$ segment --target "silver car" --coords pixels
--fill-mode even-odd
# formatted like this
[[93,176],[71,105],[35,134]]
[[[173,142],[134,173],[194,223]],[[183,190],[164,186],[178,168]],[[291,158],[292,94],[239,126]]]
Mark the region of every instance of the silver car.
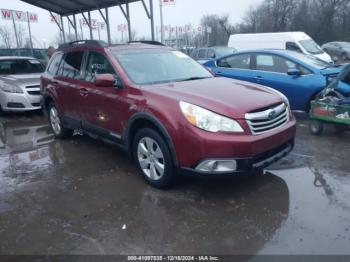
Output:
[[348,42],[330,42],[323,45],[322,48],[325,52],[329,54],[333,57],[339,58],[343,61],[348,61],[346,60],[350,59],[350,43]]
[[40,89],[40,77],[45,69],[39,60],[29,57],[0,57],[0,109],[4,111],[28,111],[41,109],[40,100],[41,100]]

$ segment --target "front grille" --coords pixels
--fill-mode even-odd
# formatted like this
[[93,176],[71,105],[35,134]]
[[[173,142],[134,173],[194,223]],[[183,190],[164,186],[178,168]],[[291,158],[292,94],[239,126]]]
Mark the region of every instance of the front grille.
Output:
[[26,90],[28,94],[38,96],[40,95],[40,86],[38,85],[34,85],[30,86],[26,86]]
[[25,108],[25,106],[21,103],[9,102],[7,105],[8,108]]
[[38,103],[32,103],[31,105],[34,107],[38,107],[42,104]]
[[255,135],[265,133],[278,128],[284,125],[288,122],[289,118],[289,109],[284,103],[279,105],[263,111],[251,113],[246,113],[245,117],[252,133]]

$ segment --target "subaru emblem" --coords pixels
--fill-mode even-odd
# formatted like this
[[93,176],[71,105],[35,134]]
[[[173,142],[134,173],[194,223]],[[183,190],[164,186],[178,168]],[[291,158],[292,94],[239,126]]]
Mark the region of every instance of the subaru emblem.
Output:
[[269,112],[268,117],[270,120],[274,119],[276,115],[276,111],[272,110],[273,111]]

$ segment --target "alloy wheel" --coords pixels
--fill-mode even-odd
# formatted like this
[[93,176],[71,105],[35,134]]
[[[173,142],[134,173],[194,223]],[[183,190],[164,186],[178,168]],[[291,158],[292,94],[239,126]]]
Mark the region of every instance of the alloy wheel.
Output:
[[50,120],[51,126],[53,130],[56,135],[60,134],[61,130],[61,124],[57,109],[55,107],[51,107],[50,112]]
[[157,180],[161,179],[164,174],[165,170],[165,161],[163,153],[160,147],[157,142],[153,139],[149,137],[144,137],[139,141],[137,149],[137,155],[140,166],[145,175],[149,178],[153,180]]

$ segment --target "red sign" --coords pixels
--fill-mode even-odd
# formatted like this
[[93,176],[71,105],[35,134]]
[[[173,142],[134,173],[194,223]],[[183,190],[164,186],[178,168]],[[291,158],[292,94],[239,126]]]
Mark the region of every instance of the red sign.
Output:
[[176,0],[162,0],[162,5],[169,5],[177,3],[176,2]]
[[[29,18],[29,21],[32,22],[38,22],[38,14],[26,12],[19,11],[15,10],[1,9],[1,13],[2,19],[9,20],[11,20],[13,17],[15,21],[23,22],[27,22]],[[27,13],[28,15],[29,17],[27,17]]]

